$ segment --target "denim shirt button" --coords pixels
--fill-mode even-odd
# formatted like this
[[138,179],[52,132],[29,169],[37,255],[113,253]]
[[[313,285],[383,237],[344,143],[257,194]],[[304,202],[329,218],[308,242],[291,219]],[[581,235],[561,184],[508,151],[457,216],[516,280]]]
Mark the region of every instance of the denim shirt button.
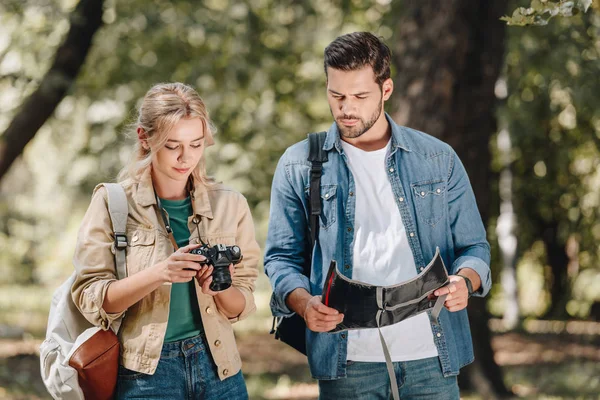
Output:
[[410,237],[414,237],[414,232],[410,232],[409,236],[410,234]]
[[390,168],[389,171],[391,173],[395,172],[394,171],[394,168]]
[[350,226],[347,230],[348,232],[352,232],[352,228]]
[[346,338],[346,334],[344,333],[342,333],[341,336],[342,339],[345,339]]
[[423,271],[424,269],[423,265],[422,267],[419,268],[419,271]]
[[355,194],[352,192],[353,191],[349,192],[349,196],[353,196]]
[[399,201],[402,202],[404,201],[404,198],[403,197],[399,197]]
[[344,267],[346,270],[350,269],[350,267],[347,263]]
[[436,335],[438,338],[441,337],[441,333],[438,332]]

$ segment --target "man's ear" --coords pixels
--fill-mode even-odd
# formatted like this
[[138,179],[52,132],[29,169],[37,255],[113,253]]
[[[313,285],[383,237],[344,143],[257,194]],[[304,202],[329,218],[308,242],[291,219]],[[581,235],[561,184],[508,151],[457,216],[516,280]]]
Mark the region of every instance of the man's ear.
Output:
[[387,101],[390,97],[393,92],[394,86],[393,82],[391,78],[387,78],[382,84],[382,96],[384,101]]
[[147,142],[148,137],[144,129],[140,127],[138,127],[137,129],[138,141],[139,139],[141,145],[144,150],[150,150],[150,147]]

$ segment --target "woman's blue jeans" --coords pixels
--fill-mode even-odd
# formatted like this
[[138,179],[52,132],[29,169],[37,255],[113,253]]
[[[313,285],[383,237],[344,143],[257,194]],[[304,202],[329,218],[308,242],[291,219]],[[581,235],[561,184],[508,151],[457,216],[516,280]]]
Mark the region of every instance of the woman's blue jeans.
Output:
[[[444,377],[442,373],[440,360],[436,357],[419,360],[393,363],[401,400],[459,400],[460,396],[456,376]],[[349,361],[347,367],[347,377],[336,380],[319,380],[320,400],[340,399],[347,400],[365,400],[378,399],[387,400],[391,398],[391,390],[389,378],[385,362],[357,362]]]
[[241,372],[222,381],[218,377],[216,367],[205,343],[205,339],[202,334],[191,338],[164,344],[156,372],[152,375],[135,372],[120,366],[116,392],[116,399],[195,399],[210,400],[233,399],[249,399],[244,379]]

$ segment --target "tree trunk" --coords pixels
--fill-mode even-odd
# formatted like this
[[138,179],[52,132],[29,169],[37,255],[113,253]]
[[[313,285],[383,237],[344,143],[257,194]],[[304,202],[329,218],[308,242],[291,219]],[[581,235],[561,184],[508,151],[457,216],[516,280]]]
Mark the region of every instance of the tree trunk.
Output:
[[70,17],[70,29],[64,41],[57,51],[53,64],[42,80],[39,87],[24,103],[0,138],[0,181],[14,161],[23,151],[28,142],[33,138],[39,129],[52,114],[73,83],[90,49],[93,36],[102,24],[103,0],[80,0]]
[[[490,167],[490,137],[496,131],[494,87],[501,67],[504,51],[505,24],[498,19],[507,11],[507,0],[470,1],[464,0],[407,0],[400,3],[400,17],[395,27],[396,41],[392,51],[396,68],[394,108],[392,115],[396,122],[431,134],[450,144],[458,153],[469,175],[483,220],[487,222],[490,216],[491,194],[495,192],[490,186],[492,175]],[[494,360],[490,341],[489,318],[484,301],[473,300],[469,306],[469,314],[473,335],[476,359],[475,363],[461,372],[461,384],[467,383],[487,398],[501,398],[511,395],[504,385],[502,372]]]
[[566,244],[564,240],[559,239],[558,226],[558,221],[552,221],[540,224],[542,234],[541,236],[545,246],[547,262],[551,270],[552,276],[548,278],[551,303],[550,308],[546,311],[542,318],[547,319],[565,319],[569,316],[566,311],[566,304],[571,297],[571,293],[568,272],[568,268],[570,260],[566,250]]

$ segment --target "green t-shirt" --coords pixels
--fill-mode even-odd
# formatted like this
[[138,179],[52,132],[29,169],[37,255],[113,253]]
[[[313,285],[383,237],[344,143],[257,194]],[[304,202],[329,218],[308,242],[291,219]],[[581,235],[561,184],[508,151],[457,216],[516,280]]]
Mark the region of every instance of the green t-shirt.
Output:
[[[164,342],[172,342],[192,337],[199,334],[203,331],[203,327],[195,289],[194,279],[186,283],[172,283],[169,315],[167,328],[165,336]],[[182,200],[169,200],[161,199],[162,206],[167,212],[169,216],[169,220],[177,245],[181,247],[188,245],[189,241],[188,217],[192,214],[192,209],[190,197]]]

